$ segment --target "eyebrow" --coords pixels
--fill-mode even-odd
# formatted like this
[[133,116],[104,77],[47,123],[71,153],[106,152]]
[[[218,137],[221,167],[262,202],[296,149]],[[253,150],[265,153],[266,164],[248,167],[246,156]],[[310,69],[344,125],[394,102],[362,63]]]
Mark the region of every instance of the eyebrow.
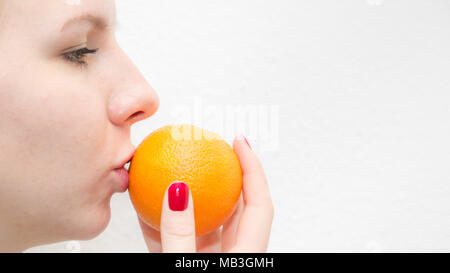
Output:
[[107,28],[109,26],[108,21],[106,18],[95,16],[91,14],[84,14],[77,16],[70,19],[65,22],[60,31],[61,32],[62,32],[67,28],[72,25],[75,24],[82,22],[87,22],[93,25],[95,27],[94,28],[102,30]]

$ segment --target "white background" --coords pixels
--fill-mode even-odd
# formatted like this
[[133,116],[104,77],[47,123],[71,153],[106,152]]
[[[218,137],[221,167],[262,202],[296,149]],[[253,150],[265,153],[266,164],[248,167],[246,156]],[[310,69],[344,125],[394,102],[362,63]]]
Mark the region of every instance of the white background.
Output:
[[[262,133],[250,134],[249,139],[265,168],[276,209],[269,248],[270,252],[338,251],[450,251],[450,0],[399,1],[393,0],[265,0],[198,0],[194,1],[172,0],[117,0],[119,27],[116,38],[159,94],[162,106],[155,116],[134,126],[132,130],[132,142],[137,146],[150,131],[180,119],[174,113],[182,106],[197,110],[199,102],[204,106],[218,106],[219,113],[227,105],[277,107],[276,120],[270,130],[278,147],[268,149],[262,145]],[[63,243],[35,248],[28,251],[87,252],[145,252],[146,248],[128,194],[119,194],[112,199],[112,220],[104,233],[91,241]],[[193,123],[207,122],[210,114],[202,113],[201,118]],[[257,117],[263,121],[268,119],[261,114]],[[203,124],[206,129],[215,125]],[[251,121],[243,121],[250,128]]]

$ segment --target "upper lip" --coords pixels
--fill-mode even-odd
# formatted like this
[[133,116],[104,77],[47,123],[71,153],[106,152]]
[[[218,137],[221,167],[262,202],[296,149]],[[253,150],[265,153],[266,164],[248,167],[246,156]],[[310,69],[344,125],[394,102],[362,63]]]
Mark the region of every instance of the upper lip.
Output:
[[126,163],[130,162],[134,155],[135,151],[134,148],[125,159],[121,161],[121,163],[115,167],[115,169],[119,169],[123,167]]

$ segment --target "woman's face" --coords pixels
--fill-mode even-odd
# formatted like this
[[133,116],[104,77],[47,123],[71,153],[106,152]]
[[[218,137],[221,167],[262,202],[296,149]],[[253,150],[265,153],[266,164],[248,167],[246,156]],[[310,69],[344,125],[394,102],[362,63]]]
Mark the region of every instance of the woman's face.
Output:
[[[130,141],[130,125],[151,115],[158,109],[159,101],[154,91],[116,42],[114,34],[115,14],[114,0],[46,0],[32,1],[0,0],[0,191],[0,234],[7,234],[3,240],[18,239],[17,246],[23,243],[24,247],[70,239],[89,239],[99,234],[107,226],[110,216],[109,202],[113,192],[121,192],[125,190],[114,170],[135,150]],[[83,48],[99,50],[94,54],[66,54]]]

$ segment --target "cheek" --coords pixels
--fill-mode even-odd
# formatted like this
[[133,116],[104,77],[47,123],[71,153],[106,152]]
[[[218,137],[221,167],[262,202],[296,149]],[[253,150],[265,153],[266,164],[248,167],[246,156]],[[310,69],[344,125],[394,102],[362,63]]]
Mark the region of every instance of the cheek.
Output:
[[107,127],[104,103],[100,97],[91,92],[89,87],[68,86],[53,84],[52,86],[40,87],[40,90],[34,89],[27,96],[27,102],[15,106],[11,117],[15,124],[25,150],[32,157],[38,157],[42,162],[51,166],[56,163],[64,169],[71,169],[78,170],[88,167],[93,154],[102,153],[103,145]]
[[[96,88],[74,84],[67,84],[62,74],[59,78],[51,77],[44,81],[24,81],[14,85],[14,89],[7,90],[3,89],[0,94],[0,108],[3,114],[0,119],[2,125],[0,131],[0,147],[5,152],[0,157],[0,163],[7,168],[0,172],[7,181],[0,183],[0,210],[8,206],[8,202],[17,204],[18,217],[28,215],[37,221],[55,223],[63,216],[70,217],[71,214],[79,214],[93,209],[92,213],[102,215],[99,219],[107,218],[109,214],[108,199],[113,191],[98,181],[101,177],[107,150],[107,132],[108,124],[105,101]],[[104,221],[92,223],[95,227],[103,225]],[[90,216],[86,214],[86,226],[90,223]],[[85,222],[78,217],[81,224]],[[9,100],[5,103],[4,97]],[[53,75],[59,75],[55,71]]]

